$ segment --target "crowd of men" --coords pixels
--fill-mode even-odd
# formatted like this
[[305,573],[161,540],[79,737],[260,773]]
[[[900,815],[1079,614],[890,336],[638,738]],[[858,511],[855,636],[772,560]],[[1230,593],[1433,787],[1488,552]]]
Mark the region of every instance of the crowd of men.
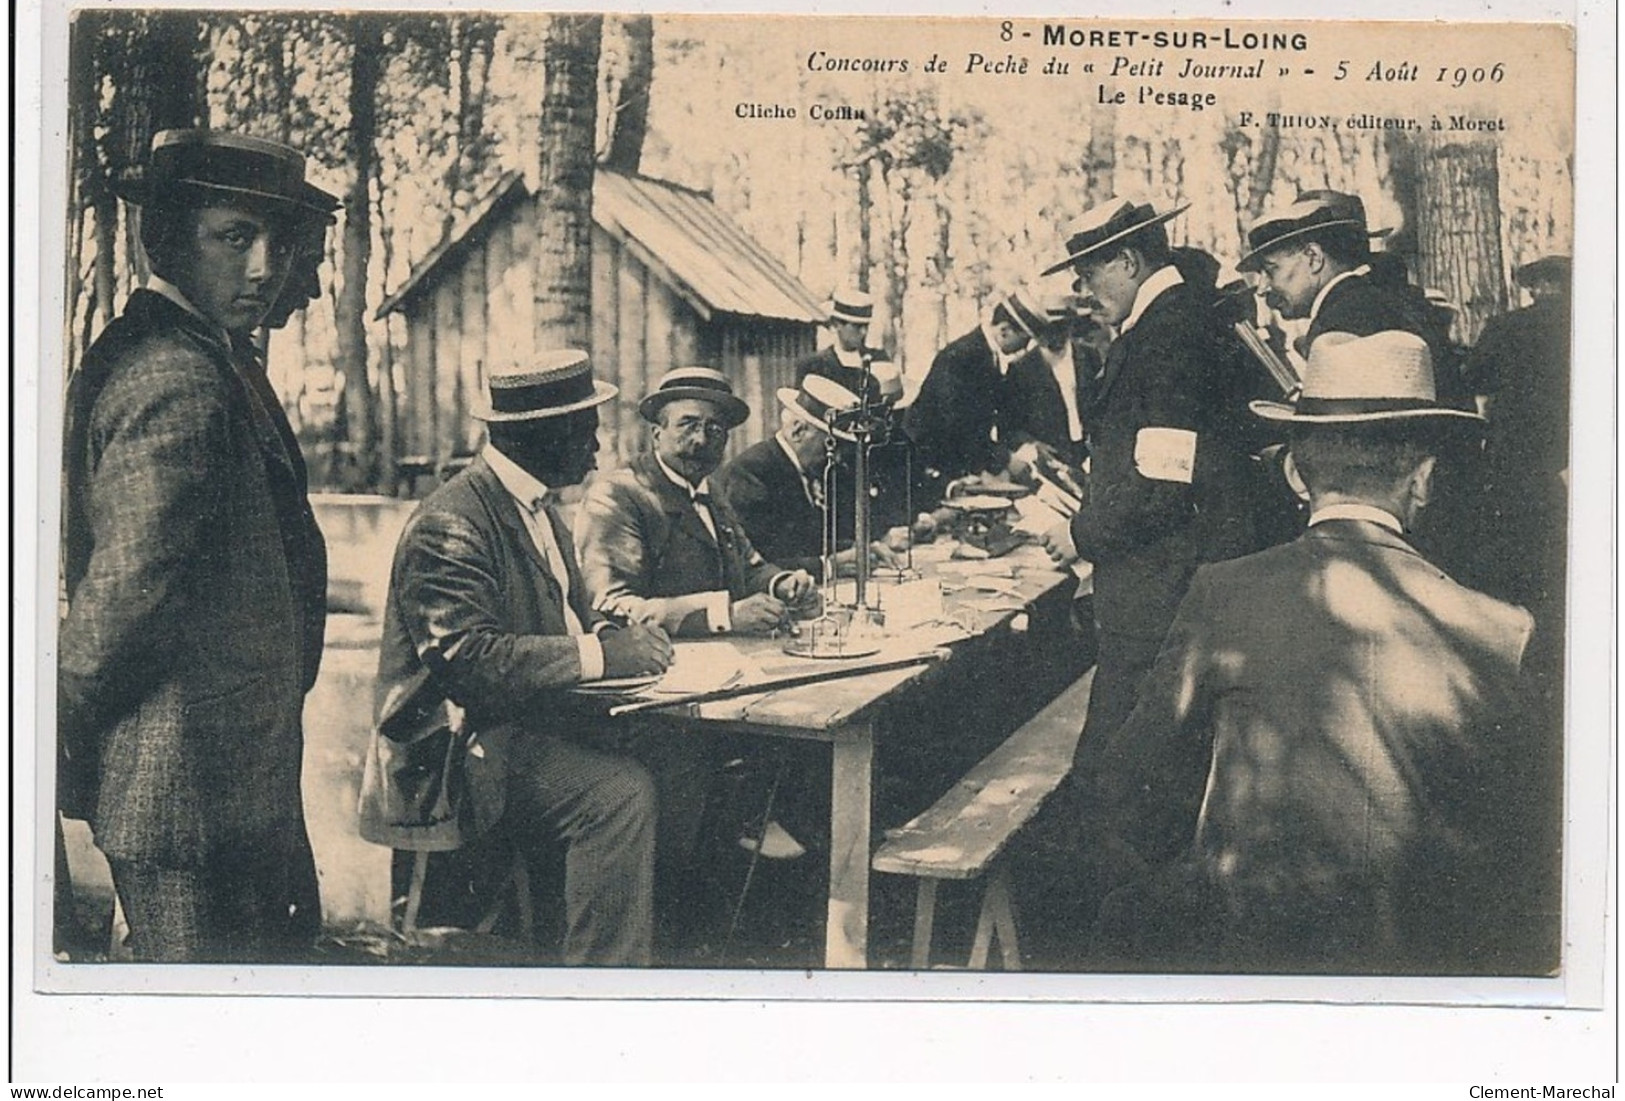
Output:
[[[817,609],[825,573],[886,564],[936,528],[953,487],[986,478],[1062,485],[1077,507],[1042,538],[1054,562],[1093,565],[1084,632],[1098,655],[1095,684],[1070,780],[1022,840],[1037,885],[1066,898],[1056,934],[1096,966],[1537,973],[1555,966],[1569,323],[1566,261],[1552,257],[1518,270],[1536,304],[1496,320],[1464,361],[1449,338],[1449,316],[1380,251],[1359,197],[1321,190],[1259,217],[1235,266],[1258,286],[1220,290],[1213,256],[1170,245],[1167,224],[1183,213],[1110,198],[1080,215],[1044,276],[1071,272],[1073,294],[1003,293],[977,327],[942,348],[912,398],[884,354],[866,344],[875,307],[866,293],[838,292],[827,313],[833,341],[778,392],[779,431],[724,463],[730,435],[752,412],[714,366],[673,369],[638,401],[650,447],[626,467],[595,476],[599,406],[616,395],[584,351],[556,350],[487,373],[480,454],[422,501],[401,535],[391,570],[361,811],[361,835],[401,850],[451,849],[491,833],[564,851],[564,963],[648,966],[696,850],[701,809],[725,762],[716,746],[609,721],[570,688],[666,671],[680,637],[775,632]],[[70,387],[65,472],[67,609],[59,638],[60,810],[89,820],[111,867],[137,959],[298,959],[319,930],[320,906],[299,791],[300,711],[320,661],[326,565],[297,446],[251,337],[305,303],[337,200],[305,182],[302,156],[278,144],[207,131],[162,132],[140,187],[131,189],[153,278],[93,347]],[[855,417],[879,428],[871,472],[875,539],[857,546],[847,516]],[[775,823],[740,842],[768,859],[804,853],[794,830]]]

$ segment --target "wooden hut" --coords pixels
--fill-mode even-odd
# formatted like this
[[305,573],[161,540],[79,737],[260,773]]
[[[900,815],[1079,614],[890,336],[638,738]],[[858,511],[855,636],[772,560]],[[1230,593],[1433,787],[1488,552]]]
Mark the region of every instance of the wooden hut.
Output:
[[[770,435],[778,423],[774,389],[793,384],[794,362],[816,350],[821,302],[701,192],[662,181],[598,169],[593,194],[591,353],[599,376],[619,384],[620,396],[602,409],[604,437],[601,466],[622,463],[647,445],[636,404],[660,374],[671,367],[699,363],[723,369],[754,414],[732,437],[735,450]],[[487,364],[525,358],[533,344],[533,263],[535,204],[517,173],[502,178],[378,309],[379,318],[399,313],[405,321],[405,350],[397,356],[396,454],[434,463],[477,447],[482,429],[469,415],[470,401],[480,392]]]

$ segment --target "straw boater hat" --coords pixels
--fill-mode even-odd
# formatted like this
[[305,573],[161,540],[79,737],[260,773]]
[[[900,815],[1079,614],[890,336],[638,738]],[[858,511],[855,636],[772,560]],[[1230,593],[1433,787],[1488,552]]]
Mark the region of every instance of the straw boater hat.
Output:
[[1050,324],[1040,301],[1024,288],[1016,287],[996,302],[996,306],[1003,307],[1017,326],[1031,339],[1036,339]]
[[1238,272],[1257,271],[1265,254],[1292,241],[1330,229],[1353,230],[1369,238],[1386,236],[1391,229],[1369,230],[1363,201],[1356,195],[1326,190],[1301,192],[1293,203],[1263,213],[1248,230],[1248,251],[1236,264]]
[[594,378],[588,353],[570,348],[540,352],[533,363],[493,369],[488,376],[485,395],[476,401],[472,413],[476,418],[489,422],[512,422],[555,417],[593,407],[608,401],[618,393],[618,387]]
[[158,132],[153,140],[149,163],[139,177],[115,183],[114,191],[129,203],[146,207],[173,197],[193,196],[247,199],[283,208],[293,213],[318,216],[330,222],[341,203],[337,197],[305,181],[305,156],[284,144],[245,135],[201,129],[171,129]]
[[1252,400],[1251,411],[1268,421],[1300,423],[1347,424],[1418,418],[1459,418],[1482,422],[1482,416],[1438,403],[1428,344],[1416,334],[1389,330],[1362,337],[1340,332],[1327,332],[1314,342],[1305,368],[1303,390],[1294,404]]
[[1122,242],[1139,231],[1164,224],[1187,209],[1190,204],[1183,204],[1159,215],[1150,204],[1135,204],[1129,200],[1112,197],[1083,213],[1068,226],[1066,242],[1067,257],[1045,269],[1040,275],[1046,276],[1062,271],[1086,256],[1108,246]]
[[844,441],[853,441],[853,435],[843,429],[832,427],[828,416],[856,410],[860,402],[859,396],[835,381],[821,375],[809,374],[802,381],[799,389],[779,388],[776,392],[777,399],[790,414],[827,432]]
[[872,323],[874,307],[872,296],[862,291],[848,289],[837,292],[826,305],[827,322],[831,324],[845,322],[866,325]]
[[640,416],[652,423],[657,420],[659,410],[673,400],[686,399],[704,400],[715,406],[732,427],[736,427],[749,417],[749,406],[734,394],[730,381],[721,371],[703,365],[673,369],[662,376],[655,389],[645,396],[639,404]]

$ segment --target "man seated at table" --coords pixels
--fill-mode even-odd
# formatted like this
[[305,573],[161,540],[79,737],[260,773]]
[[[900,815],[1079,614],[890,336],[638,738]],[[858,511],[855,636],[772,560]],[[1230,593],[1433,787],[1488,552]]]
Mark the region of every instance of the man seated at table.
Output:
[[[644,766],[603,740],[607,735],[567,691],[583,681],[661,672],[673,658],[671,644],[659,626],[612,626],[591,608],[567,532],[555,509],[558,493],[581,482],[596,464],[598,405],[615,396],[616,388],[594,379],[586,352],[543,352],[534,365],[491,373],[488,400],[475,414],[488,425],[488,441],[477,458],[422,502],[399,538],[389,585],[376,688],[376,726],[363,784],[361,832],[368,840],[400,848],[443,851],[501,824],[524,851],[542,837],[562,842],[565,852],[564,963],[626,966],[651,963],[656,815],[654,786]],[[459,816],[456,778],[465,777],[471,813]]]
[[[749,538],[763,555],[787,568],[803,569],[822,580],[825,548],[826,496],[830,491],[837,546],[830,546],[837,575],[851,575],[857,566],[851,531],[851,471],[839,458],[832,465],[830,415],[851,414],[859,404],[859,396],[824,376],[809,373],[797,389],[780,388],[776,394],[782,410],[779,430],[770,438],[751,446],[721,467],[716,478],[719,493],[738,515]],[[870,544],[871,564],[895,566],[898,560],[890,546],[878,539]],[[850,448],[854,437],[837,425],[832,433],[835,441]],[[836,485],[829,486],[825,475],[834,473]]]
[[1415,334],[1388,330],[1365,337],[1329,333],[1314,342],[1297,404],[1253,402],[1257,414],[1288,424],[1295,463],[1311,497],[1309,528],[1295,542],[1198,571],[1117,746],[1134,748],[1111,763],[1125,784],[1098,794],[1128,840],[1179,802],[1192,808],[1189,848],[1167,868],[1105,899],[1095,948],[1109,961],[1149,966],[1325,971],[1532,973],[1550,966],[1535,940],[1542,900],[1529,896],[1542,855],[1527,840],[1537,816],[1554,812],[1526,790],[1537,750],[1515,707],[1520,663],[1533,626],[1529,613],[1457,584],[1413,549],[1406,535],[1429,500],[1436,455],[1453,427],[1482,420],[1437,400],[1428,346]]
[[711,367],[685,367],[668,372],[638,406],[651,428],[652,449],[590,488],[576,522],[575,541],[588,588],[599,611],[630,621],[656,623],[675,636],[702,636],[720,633],[767,633],[788,625],[792,612],[817,598],[812,576],[804,569],[785,569],[762,558],[729,504],[711,491],[709,478],[722,461],[730,431],[749,417],[748,405],[735,395],[726,376]]

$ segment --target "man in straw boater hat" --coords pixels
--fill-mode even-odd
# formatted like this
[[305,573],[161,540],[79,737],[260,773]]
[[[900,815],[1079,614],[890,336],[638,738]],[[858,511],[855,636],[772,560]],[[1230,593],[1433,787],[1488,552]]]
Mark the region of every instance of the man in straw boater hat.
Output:
[[487,441],[475,460],[423,500],[399,537],[389,585],[376,688],[376,724],[363,782],[362,835],[399,849],[447,850],[498,828],[506,832],[523,856],[545,839],[562,844],[565,854],[563,963],[644,966],[651,962],[656,814],[655,789],[646,768],[606,739],[601,720],[568,691],[583,682],[661,673],[673,658],[670,642],[657,625],[613,625],[594,610],[558,506],[559,494],[579,485],[596,466],[598,406],[614,397],[616,388],[595,378],[585,351],[543,351],[532,363],[490,373],[487,399],[473,411],[487,425]]
[[1420,291],[1403,278],[1403,264],[1396,274],[1381,278],[1374,270],[1371,240],[1389,231],[1369,229],[1364,202],[1356,195],[1328,190],[1301,192],[1293,203],[1264,212],[1247,230],[1247,251],[1237,263],[1237,271],[1259,274],[1265,302],[1285,319],[1308,321],[1299,352],[1306,357],[1322,333],[1341,332],[1364,335],[1387,330],[1410,331],[1426,339],[1438,369],[1441,398],[1464,407],[1465,388],[1458,372],[1443,369],[1456,361],[1449,357],[1448,328]]
[[873,321],[874,307],[872,296],[865,292],[850,289],[837,292],[826,305],[826,322],[833,336],[831,344],[816,354],[800,361],[796,366],[796,385],[800,385],[809,374],[821,375],[860,395],[867,389],[871,404],[898,401],[903,392],[901,375],[883,351],[870,347],[867,342],[869,328]]
[[917,395],[905,412],[904,427],[925,465],[938,473],[943,484],[968,476],[985,473],[1002,474],[1008,465],[1011,449],[999,438],[1009,366],[1030,345],[1033,332],[1042,325],[1042,311],[1024,291],[1017,289],[998,298],[989,309],[981,325],[947,344],[935,357]]
[[1069,229],[1066,257],[1043,274],[1072,268],[1091,316],[1117,331],[1085,412],[1091,465],[1086,486],[1088,499],[1072,520],[1069,532],[1078,555],[1093,563],[1093,600],[1099,647],[1098,671],[1074,771],[1073,788],[1087,787],[1101,755],[1134,705],[1135,695],[1197,565],[1255,550],[1251,510],[1256,492],[1249,457],[1227,429],[1224,401],[1231,392],[1210,289],[1190,286],[1174,264],[1164,225],[1185,207],[1158,214],[1151,206],[1113,198],[1082,214]]
[[1011,364],[1009,375],[1009,401],[1004,424],[1006,440],[1016,457],[1029,464],[1040,458],[1077,469],[1088,455],[1082,414],[1088,403],[1088,390],[1104,360],[1090,339],[1101,331],[1097,325],[1079,313],[1076,295],[1050,294],[1041,297],[1042,322],[1034,328],[1034,345]]
[[[764,556],[786,568],[803,569],[822,581],[826,512],[826,475],[830,470],[830,439],[850,445],[854,438],[837,424],[833,428],[829,417],[855,413],[860,397],[821,374],[808,374],[796,389],[780,388],[776,394],[782,410],[779,430],[770,438],[748,448],[722,466],[716,477],[718,490],[739,517],[747,535]],[[829,548],[838,572],[851,574],[857,561],[847,516],[845,542]],[[850,486],[838,484],[832,502],[838,531],[842,530],[843,507],[850,512]],[[885,543],[875,541],[870,548],[871,560],[880,565],[897,565],[895,554]]]
[[[1529,824],[1555,808],[1533,804],[1524,784],[1533,748],[1515,707],[1520,662],[1533,625],[1528,613],[1456,583],[1414,549],[1405,535],[1428,502],[1437,449],[1447,430],[1479,419],[1436,400],[1428,348],[1415,334],[1393,331],[1362,337],[1331,333],[1314,343],[1297,403],[1253,402],[1257,414],[1285,424],[1312,506],[1308,529],[1297,541],[1198,571],[1120,743],[1123,780],[1111,808],[1130,843],[1171,797],[1199,810],[1186,823],[1187,850],[1174,862],[1108,896],[1100,914],[1095,951],[1100,961],[1134,966],[1349,972],[1542,973],[1555,962],[1555,940],[1535,935],[1556,899],[1532,897],[1530,869],[1557,854],[1532,851]],[[1162,762],[1196,753],[1204,761],[1190,792],[1170,792]]]
[[156,135],[144,174],[118,186],[124,200],[141,208],[140,236],[152,276],[94,343],[69,384],[64,460],[64,569],[68,606],[59,634],[59,796],[64,815],[88,819],[109,864],[137,959],[171,961],[286,959],[310,947],[321,923],[316,877],[301,802],[302,706],[320,663],[325,616],[326,550],[308,503],[304,459],[252,339],[269,320],[279,324],[307,298],[338,199],[305,181],[305,157],[287,146],[231,133],[168,129]]
[[575,530],[576,545],[596,606],[610,615],[661,624],[671,635],[698,636],[719,633],[768,633],[784,624],[794,609],[817,597],[812,578],[806,570],[786,569],[763,558],[726,500],[711,492],[710,478],[722,461],[730,431],[748,418],[749,410],[721,371],[699,365],[669,370],[638,406],[650,427],[653,447],[626,467],[596,481],[585,499]]

